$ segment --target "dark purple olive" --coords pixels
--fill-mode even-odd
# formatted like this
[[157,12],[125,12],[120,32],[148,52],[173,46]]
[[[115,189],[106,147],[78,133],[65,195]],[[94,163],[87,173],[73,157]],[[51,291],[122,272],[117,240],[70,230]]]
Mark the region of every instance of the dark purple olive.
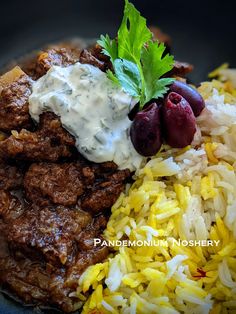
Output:
[[180,81],[176,80],[170,87],[170,91],[172,92],[176,92],[177,93],[186,99],[190,105],[194,113],[195,117],[199,116],[205,106],[205,103],[201,95],[194,89],[189,85]]
[[132,122],[139,111],[140,107],[140,103],[137,103],[131,110],[128,115],[128,117]]
[[187,100],[177,93],[172,92],[169,93],[164,102],[164,106],[162,108],[162,114],[164,130],[164,134],[166,142],[171,146],[175,148],[182,148],[188,146],[192,142],[194,135],[196,131],[196,121],[192,109]]
[[[139,111],[140,109],[140,103],[138,103],[132,108],[133,109],[129,112],[128,117],[132,122]],[[152,99],[143,106],[143,110],[146,109],[150,105],[154,103],[155,103],[159,106],[161,106],[163,103],[163,99],[159,98],[160,99]]]
[[132,143],[133,143],[134,147],[138,153],[146,157],[155,155],[161,147],[162,143],[161,131],[160,118],[160,107],[155,103],[153,103],[143,110],[137,113],[131,126],[130,134]]

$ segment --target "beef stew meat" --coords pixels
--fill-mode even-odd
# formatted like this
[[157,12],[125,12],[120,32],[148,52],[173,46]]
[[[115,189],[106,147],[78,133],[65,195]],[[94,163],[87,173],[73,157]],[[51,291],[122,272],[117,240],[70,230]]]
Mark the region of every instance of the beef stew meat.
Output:
[[[24,186],[27,200],[36,204],[43,205],[57,204],[66,206],[80,204],[82,209],[91,212],[100,212],[111,207],[119,196],[123,189],[125,180],[130,176],[130,170],[117,170],[113,173],[104,173],[102,177],[100,173],[97,175],[93,168],[89,166],[84,166],[83,163],[74,162],[60,164],[52,163],[44,163],[32,164],[27,172],[26,172],[24,180]],[[100,167],[104,167],[102,163]]]
[[75,205],[77,202],[77,198],[83,194],[84,190],[84,184],[83,180],[82,167],[77,163],[66,163],[62,164],[46,163],[40,163],[36,164],[32,164],[29,169],[25,176],[24,181],[24,185],[26,194],[26,198],[30,201],[34,202],[42,206],[52,204],[50,203],[65,205]]
[[169,35],[165,33],[159,28],[155,26],[150,26],[149,28],[152,33],[153,37],[153,39],[160,42],[165,44],[167,52],[170,52],[171,44],[171,39]]
[[106,225],[106,218],[102,215],[93,218],[90,214],[74,208],[67,208],[60,206],[41,208],[34,204],[22,206],[20,201],[17,202],[16,197],[7,192],[1,191],[0,216],[2,220],[0,224],[1,238],[2,243],[5,243],[5,251],[1,250],[0,259],[0,279],[3,285],[14,292],[26,302],[56,306],[67,312],[74,311],[74,301],[68,296],[77,288],[79,276],[88,266],[101,261],[107,257],[108,252],[106,247],[93,247],[93,238],[100,236]]
[[165,75],[176,77],[184,77],[188,74],[193,71],[193,65],[190,64],[185,62],[175,61],[173,69]]
[[88,210],[94,213],[98,213],[99,211],[104,210],[111,207],[115,202],[123,190],[123,182],[128,178],[130,174],[129,170],[121,170],[111,175],[107,176],[104,181],[94,185],[94,187],[88,189],[84,196],[82,196],[81,201],[81,209]]
[[23,128],[29,128],[32,124],[32,122],[29,114],[28,105],[28,99],[31,92],[31,79],[25,74],[24,74],[18,78],[10,83],[3,87],[0,93],[0,130],[6,132],[11,132],[11,130],[20,130]]
[[7,238],[8,243],[13,247],[23,252],[27,255],[29,253],[31,257],[35,255],[36,258],[41,257],[53,265],[64,265],[68,260],[68,264],[73,258],[73,251],[77,249],[75,241],[77,235],[91,222],[92,218],[88,213],[74,209],[71,209],[60,206],[39,208],[31,206],[19,217],[11,221],[6,228]]
[[51,161],[55,162],[62,157],[70,157],[72,154],[72,149],[74,146],[75,141],[73,137],[64,129],[63,129],[59,118],[50,112],[46,112],[41,115],[39,124],[38,129],[34,132],[29,131],[24,129],[19,132],[15,132],[9,137],[3,141],[0,142],[0,159],[16,159],[36,161]]
[[62,66],[67,66],[73,64],[79,60],[80,50],[69,48],[63,48],[55,47],[57,48],[52,48],[47,50],[44,52],[40,53],[37,59],[36,67],[35,69],[38,76],[39,77],[43,76],[53,65]]
[[8,165],[4,163],[0,164],[0,190],[7,190],[16,189],[22,186],[23,182],[23,175],[22,170],[16,167],[17,166]]
[[100,60],[94,56],[91,52],[86,49],[84,49],[81,53],[79,61],[83,64],[89,64],[94,66],[105,72],[106,70],[106,65],[104,61]]
[[[57,307],[65,312],[75,311],[78,300],[70,295],[77,289],[79,276],[88,266],[104,260],[108,255],[108,247],[94,246],[94,238],[101,238],[107,223],[109,210],[124,189],[126,181],[130,178],[130,170],[117,170],[117,165],[112,162],[97,164],[85,160],[76,150],[74,138],[63,128],[59,117],[49,111],[41,114],[39,124],[33,125],[29,117],[28,106],[28,98],[30,94],[30,84],[26,75],[4,89],[0,101],[0,130],[10,133],[0,143],[0,239],[1,243],[0,258],[0,285],[27,303]],[[72,57],[66,56],[66,52],[55,50],[39,58],[36,73],[39,77],[53,64],[68,64],[75,61]],[[16,125],[12,119],[17,121]]]
[[13,195],[9,192],[8,191],[0,190],[0,230],[4,231],[1,228],[1,223],[4,222],[8,222],[18,217],[23,213],[24,209],[20,200],[20,199]]
[[[63,161],[55,163],[47,162],[35,162],[29,165],[24,172],[24,179],[22,184],[22,172],[12,165],[2,169],[0,179],[7,184],[1,184],[0,197],[0,230],[7,248],[6,254],[0,255],[0,281],[3,286],[8,288],[26,302],[44,305],[56,306],[66,312],[75,310],[76,299],[68,297],[78,287],[78,280],[82,272],[90,265],[104,260],[108,254],[108,248],[100,246],[94,246],[94,238],[101,238],[102,231],[106,228],[107,218],[107,212],[119,196],[120,192],[124,189],[125,183],[130,176],[129,170],[117,170],[117,166],[111,162],[100,164],[95,164],[78,158],[73,161]],[[87,202],[90,197],[92,202]],[[15,179],[15,185],[11,182]]]
[[58,66],[67,66],[76,63],[79,59],[81,51],[80,47],[76,46],[71,43],[63,46],[59,45],[55,45],[47,48],[41,51],[27,60],[21,62],[22,69],[33,79],[36,80],[45,75],[50,68],[55,65]]

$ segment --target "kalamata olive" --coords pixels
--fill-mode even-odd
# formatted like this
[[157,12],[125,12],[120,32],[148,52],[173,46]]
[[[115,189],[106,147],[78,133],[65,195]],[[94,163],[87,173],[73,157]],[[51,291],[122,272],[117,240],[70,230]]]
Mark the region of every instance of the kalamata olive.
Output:
[[199,116],[201,112],[204,108],[205,107],[205,103],[201,95],[194,89],[189,85],[180,81],[176,80],[175,81],[170,87],[170,91],[178,93],[180,95],[186,99],[190,105],[194,113],[195,117]]
[[136,115],[139,111],[140,107],[140,103],[137,103],[131,110],[128,115],[128,118],[132,121],[133,121]]
[[161,147],[162,143],[161,131],[160,118],[160,107],[155,103],[153,103],[143,110],[137,113],[131,126],[130,134],[132,143],[133,143],[134,147],[138,153],[146,157],[155,155]]
[[[138,103],[132,108],[133,109],[129,112],[128,117],[131,121],[133,121],[137,113],[139,112],[140,108],[140,103]],[[147,107],[155,102],[158,106],[162,106],[163,102],[163,99],[159,98],[160,99],[152,99],[143,106],[143,110],[147,108]]]
[[175,148],[182,148],[188,145],[192,142],[194,135],[196,131],[196,121],[192,109],[187,100],[177,93],[172,92],[169,93],[164,102],[164,106],[162,108],[162,115],[164,130],[164,134],[166,142],[171,146]]

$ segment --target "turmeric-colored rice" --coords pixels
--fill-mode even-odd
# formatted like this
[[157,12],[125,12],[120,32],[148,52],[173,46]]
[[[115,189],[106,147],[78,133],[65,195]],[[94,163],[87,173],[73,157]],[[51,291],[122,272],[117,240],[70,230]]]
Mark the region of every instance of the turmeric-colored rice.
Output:
[[[124,239],[132,241],[145,240],[151,241],[164,240],[161,246],[117,246],[106,261],[89,267],[81,276],[76,294],[79,300],[79,305],[83,306],[82,313],[121,313],[128,314],[140,313],[147,314],[151,313],[166,314],[182,313],[217,314],[236,313],[236,149],[236,92],[229,82],[224,83],[216,81],[203,83],[199,89],[206,101],[206,108],[198,120],[199,131],[192,145],[182,150],[165,147],[141,169],[136,172],[133,185],[122,194],[113,207],[111,216],[104,234],[104,239],[112,241]],[[207,239],[215,245],[199,246],[179,245],[172,240],[186,240],[182,243],[199,243]]]

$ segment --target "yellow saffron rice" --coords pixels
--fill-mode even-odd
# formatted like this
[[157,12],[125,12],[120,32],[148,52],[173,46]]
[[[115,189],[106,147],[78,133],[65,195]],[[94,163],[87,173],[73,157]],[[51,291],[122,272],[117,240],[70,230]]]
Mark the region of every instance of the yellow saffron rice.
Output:
[[159,245],[144,245],[116,246],[106,261],[89,267],[81,276],[76,294],[83,313],[120,313],[129,314],[140,313],[147,314],[152,313],[165,314],[184,313],[215,314],[236,313],[236,148],[236,107],[235,90],[228,81],[224,83],[216,81],[203,83],[199,89],[206,101],[207,111],[198,118],[199,133],[194,145],[181,150],[164,147],[160,153],[145,164],[143,168],[136,172],[133,183],[119,198],[112,208],[112,213],[103,237],[108,241],[128,240],[134,243],[138,241],[152,243],[162,240]]

